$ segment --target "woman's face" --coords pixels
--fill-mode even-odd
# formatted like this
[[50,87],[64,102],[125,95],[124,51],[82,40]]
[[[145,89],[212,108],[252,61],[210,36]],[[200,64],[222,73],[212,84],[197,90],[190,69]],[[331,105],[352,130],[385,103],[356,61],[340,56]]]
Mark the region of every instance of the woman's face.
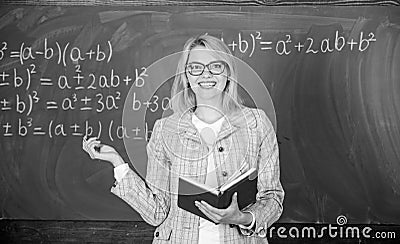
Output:
[[214,51],[202,46],[195,46],[190,52],[188,62],[187,61],[186,74],[191,88],[195,94],[198,103],[201,103],[205,101],[209,102],[214,100],[216,102],[222,102],[222,94],[227,82],[228,66],[226,63],[216,58],[215,51]]

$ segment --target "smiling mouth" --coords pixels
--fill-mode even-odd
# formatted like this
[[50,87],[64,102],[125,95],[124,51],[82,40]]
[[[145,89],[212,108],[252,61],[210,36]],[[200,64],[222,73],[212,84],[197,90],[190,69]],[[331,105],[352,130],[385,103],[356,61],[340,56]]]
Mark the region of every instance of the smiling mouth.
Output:
[[208,89],[213,87],[216,86],[217,82],[212,81],[208,81],[206,82],[199,82],[198,85],[202,88]]

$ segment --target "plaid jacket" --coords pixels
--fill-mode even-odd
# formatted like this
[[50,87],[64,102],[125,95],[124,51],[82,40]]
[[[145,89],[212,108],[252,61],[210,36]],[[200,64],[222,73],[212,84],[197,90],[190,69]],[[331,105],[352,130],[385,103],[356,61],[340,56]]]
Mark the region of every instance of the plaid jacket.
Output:
[[257,201],[246,209],[255,215],[256,222],[255,231],[246,231],[237,227],[231,227],[227,224],[219,224],[221,243],[268,243],[266,236],[268,227],[278,220],[283,210],[284,191],[280,182],[279,156],[277,140],[273,127],[263,110],[245,108],[228,116],[223,125],[217,139],[215,148],[209,152],[207,146],[201,143],[200,136],[191,121],[191,112],[181,115],[175,114],[156,121],[151,138],[147,146],[148,159],[146,181],[142,179],[130,169],[125,176],[111,191],[125,201],[140,214],[145,221],[152,225],[157,227],[154,233],[153,243],[198,243],[199,225],[199,217],[178,207],[177,203],[178,179],[179,174],[190,177],[204,183],[206,176],[208,153],[213,153],[214,157],[218,184],[223,184],[244,163],[246,168],[254,167],[258,168],[258,192],[256,196]]

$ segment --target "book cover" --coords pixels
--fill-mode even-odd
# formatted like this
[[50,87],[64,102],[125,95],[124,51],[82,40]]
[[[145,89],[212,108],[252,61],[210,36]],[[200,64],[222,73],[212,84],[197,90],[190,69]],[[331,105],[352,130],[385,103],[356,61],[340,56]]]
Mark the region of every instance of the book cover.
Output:
[[199,216],[212,222],[214,222],[201,212],[195,205],[195,201],[205,201],[209,204],[217,208],[224,209],[228,207],[231,203],[232,196],[236,191],[238,194],[238,201],[239,209],[243,209],[256,201],[257,187],[257,169],[253,168],[235,178],[230,180],[220,187],[218,188],[211,188],[206,185],[185,177],[179,177],[178,202],[178,206],[183,209]]

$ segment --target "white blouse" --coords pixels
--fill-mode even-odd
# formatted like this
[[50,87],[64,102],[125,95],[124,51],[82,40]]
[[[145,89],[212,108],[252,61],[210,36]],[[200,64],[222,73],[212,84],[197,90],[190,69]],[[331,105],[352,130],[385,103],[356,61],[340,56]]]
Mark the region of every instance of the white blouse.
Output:
[[[193,113],[192,122],[197,129],[204,142],[206,143],[211,153],[208,156],[206,183],[205,184],[211,187],[218,187],[214,159],[214,154],[212,148],[213,147],[218,134],[224,121],[224,117],[222,117],[218,120],[211,124],[209,124],[201,120]],[[213,244],[220,243],[220,239],[219,226],[207,220],[200,218],[199,233],[199,244]]]

